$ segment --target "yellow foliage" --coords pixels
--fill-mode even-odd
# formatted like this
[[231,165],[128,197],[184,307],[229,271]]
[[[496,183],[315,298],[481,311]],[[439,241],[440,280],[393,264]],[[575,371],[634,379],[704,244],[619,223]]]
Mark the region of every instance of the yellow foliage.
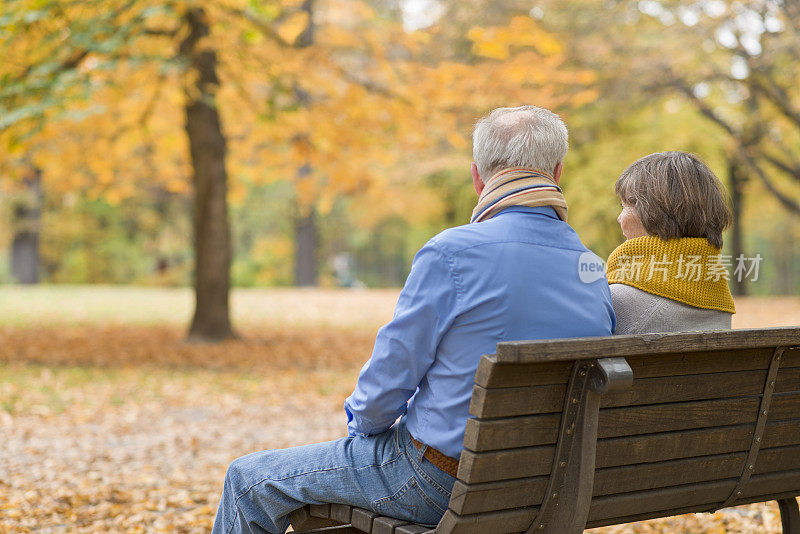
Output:
[[596,101],[599,96],[599,90],[592,88],[575,93],[572,97],[572,103],[576,106],[580,106],[592,102]]
[[296,180],[295,189],[297,197],[297,202],[302,206],[309,206],[313,204],[315,200],[315,186],[312,180],[306,179]]
[[284,9],[300,9],[302,6],[305,0],[281,0],[281,3]]
[[247,196],[248,192],[248,189],[245,185],[238,181],[234,181],[231,185],[228,190],[227,198],[230,203],[236,205],[241,205]]
[[492,59],[503,60],[510,56],[512,47],[533,47],[540,55],[547,56],[559,54],[562,48],[559,42],[551,35],[541,30],[533,19],[527,16],[514,16],[507,27],[494,27],[484,28],[475,26],[469,30],[467,36],[473,43],[473,53],[479,56]]
[[454,148],[459,149],[466,149],[470,147],[470,143],[461,135],[455,130],[451,130],[445,134],[448,141]]
[[352,32],[337,26],[324,26],[319,32],[317,37],[319,42],[328,46],[340,48],[356,48],[362,46],[362,41]]
[[283,40],[289,43],[294,43],[299,36],[306,30],[310,22],[309,14],[304,11],[299,11],[289,16],[287,19],[280,24],[277,30],[278,33]]
[[[426,217],[443,208],[439,199],[423,197],[418,206],[403,187],[417,186],[430,170],[468,164],[469,132],[476,117],[497,106],[532,102],[547,107],[590,101],[595,95],[584,87],[593,81],[593,73],[562,68],[564,60],[559,43],[528,16],[513,17],[506,25],[468,30],[475,55],[490,62],[440,50],[436,28],[406,33],[399,21],[381,18],[368,3],[360,0],[317,0],[311,18],[299,0],[266,1],[254,8],[239,0],[221,0],[205,6],[211,31],[206,43],[217,53],[220,84],[216,97],[228,146],[229,200],[238,203],[246,197],[248,184],[284,181],[293,184],[298,202],[327,213],[342,194],[369,198],[373,222],[392,214]],[[106,109],[83,121],[51,120],[34,139],[21,143],[0,131],[1,146],[34,154],[55,190],[74,190],[121,203],[146,185],[179,194],[190,191],[192,171],[184,126],[186,97],[196,74],[156,61],[132,64],[121,59],[100,70],[96,65],[108,59],[98,52],[80,68],[99,82],[89,104],[74,107],[73,111],[87,111],[92,105]],[[126,52],[143,52],[156,57],[173,57],[180,39],[149,35],[133,40]],[[289,46],[313,22],[315,42],[306,47]],[[170,27],[180,20],[180,11],[153,18],[154,27]],[[31,36],[23,52],[33,58],[42,53]],[[269,31],[236,13],[243,11],[269,26]],[[298,180],[298,169],[308,164],[311,174]],[[6,155],[0,155],[3,170],[8,166]],[[560,89],[575,86],[574,95]]]

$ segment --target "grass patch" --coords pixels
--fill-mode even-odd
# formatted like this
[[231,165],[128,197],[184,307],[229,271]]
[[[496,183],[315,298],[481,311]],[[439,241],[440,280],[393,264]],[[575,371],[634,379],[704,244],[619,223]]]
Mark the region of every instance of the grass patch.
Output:
[[[48,285],[26,286],[0,285],[0,325],[23,327],[54,325],[170,325],[186,329],[193,311],[194,297],[190,288],[158,288],[127,286],[90,286]],[[373,331],[390,319],[399,290],[297,289],[264,289],[242,288],[231,292],[231,307],[234,324],[245,329],[270,325],[275,328],[291,327],[353,329]]]

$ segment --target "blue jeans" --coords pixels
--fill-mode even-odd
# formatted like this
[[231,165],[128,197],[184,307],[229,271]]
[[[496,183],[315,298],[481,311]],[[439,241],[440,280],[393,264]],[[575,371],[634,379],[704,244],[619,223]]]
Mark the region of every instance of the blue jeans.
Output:
[[234,532],[283,534],[288,527],[290,513],[306,504],[341,503],[372,510],[380,514],[434,526],[446,511],[455,478],[440,470],[423,457],[424,448],[419,449],[412,443],[403,418],[384,433],[367,437],[347,437],[332,441],[286,449],[262,451],[238,458],[228,467],[221,501],[213,529],[213,534],[228,534]]

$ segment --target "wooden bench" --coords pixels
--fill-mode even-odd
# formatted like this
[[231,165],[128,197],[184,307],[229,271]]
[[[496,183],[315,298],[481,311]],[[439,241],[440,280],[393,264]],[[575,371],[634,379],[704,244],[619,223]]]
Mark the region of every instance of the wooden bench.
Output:
[[800,493],[800,327],[715,332],[663,334],[500,343],[496,355],[483,356],[478,367],[459,470],[448,509],[435,530],[348,506],[334,504],[305,507],[291,516],[294,530],[315,532],[394,534],[576,533],[588,528],[772,500],[779,502],[784,534],[800,534],[800,515],[796,498]]

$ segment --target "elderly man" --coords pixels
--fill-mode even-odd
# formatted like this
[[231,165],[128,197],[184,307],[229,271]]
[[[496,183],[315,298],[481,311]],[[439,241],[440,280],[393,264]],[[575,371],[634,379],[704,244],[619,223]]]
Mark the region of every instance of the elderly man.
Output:
[[308,503],[343,503],[374,510],[379,513],[425,524],[436,524],[447,508],[464,436],[474,376],[481,354],[492,353],[499,341],[610,335],[616,325],[606,279],[583,284],[579,276],[579,257],[587,251],[566,220],[566,203],[558,186],[567,149],[567,129],[559,117],[546,109],[527,106],[497,109],[477,123],[474,133],[474,161],[470,170],[479,199],[470,224],[446,230],[430,240],[415,257],[392,320],[379,331],[371,358],[364,364],[352,395],[345,400],[349,436],[334,441],[280,450],[257,452],[235,460],[229,467],[213,532],[285,532],[290,512]]

